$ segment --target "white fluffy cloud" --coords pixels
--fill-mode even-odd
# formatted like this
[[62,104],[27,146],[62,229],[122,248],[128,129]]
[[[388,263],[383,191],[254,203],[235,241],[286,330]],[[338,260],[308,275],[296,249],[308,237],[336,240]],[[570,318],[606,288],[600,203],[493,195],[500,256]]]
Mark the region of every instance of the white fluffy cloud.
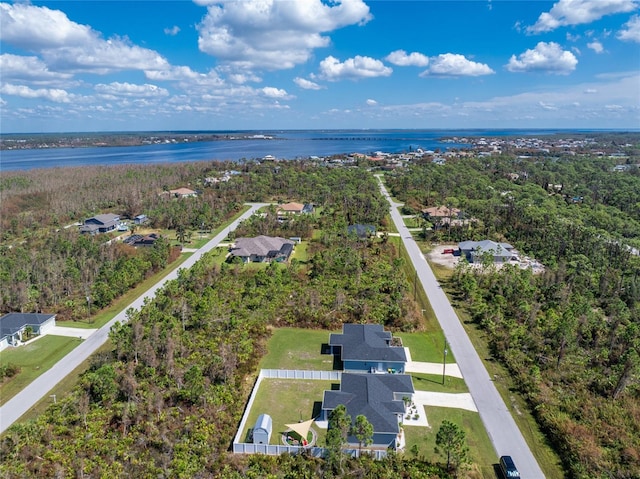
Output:
[[32,51],[36,50],[74,45],[81,45],[92,40],[94,35],[90,27],[70,21],[64,13],[58,10],[18,3],[13,5],[0,3],[0,40],[10,43]]
[[517,57],[512,55],[506,67],[508,71],[515,72],[524,72],[537,71],[560,74],[568,74],[574,70],[578,62],[574,54],[569,51],[563,50],[559,44],[552,42],[539,42],[534,49],[528,49]]
[[559,27],[591,23],[607,15],[630,12],[635,10],[639,6],[632,0],[559,0],[552,8],[549,12],[543,12],[534,25],[527,28],[528,33],[536,33],[552,31]]
[[595,40],[587,44],[588,48],[592,49],[595,52],[599,54],[604,52],[604,48],[601,42],[597,40]]
[[125,82],[113,82],[109,84],[96,84],[95,89],[98,93],[109,96],[118,97],[152,98],[165,97],[169,95],[169,93],[166,89],[150,84],[133,84]]
[[371,78],[391,75],[392,69],[386,66],[379,60],[364,56],[357,55],[353,58],[346,59],[344,62],[340,62],[336,57],[330,56],[324,59],[320,64],[320,77],[330,81],[335,81],[345,79],[350,79]]
[[165,34],[170,36],[174,36],[178,34],[179,33],[181,29],[176,25],[172,26],[174,27],[169,28],[165,28],[164,31]]
[[314,49],[327,46],[331,40],[323,34],[348,25],[367,23],[371,17],[368,6],[361,0],[345,0],[328,4],[318,0],[297,1],[261,0],[247,0],[240,2],[223,2],[202,0],[195,3],[209,5],[206,16],[197,27],[199,34],[198,42],[200,50],[214,56],[221,62],[243,69],[266,69],[271,70],[288,69],[305,62],[309,59]]
[[66,73],[61,73],[50,71],[45,63],[35,56],[22,56],[10,54],[2,54],[0,57],[0,69],[4,81],[17,79],[32,81],[39,84],[49,84],[68,79],[73,75]]
[[299,77],[295,77],[293,81],[301,88],[311,90],[319,90],[323,88],[322,86],[310,80]]
[[495,73],[488,65],[468,60],[464,55],[447,53],[430,58],[430,67],[420,75],[423,76],[478,76],[487,75]]
[[398,66],[412,66],[425,67],[429,64],[429,60],[427,56],[418,52],[413,52],[408,54],[403,50],[397,50],[390,53],[386,58],[388,62]]
[[72,100],[73,96],[63,89],[47,89],[49,88],[33,89],[24,85],[7,84],[0,85],[0,93],[8,95],[11,95],[29,99],[44,99],[59,103],[68,103]]
[[375,106],[379,103],[376,100],[372,99],[367,99],[366,102],[367,105],[370,106]]
[[286,90],[273,87],[265,87],[261,89],[263,95],[269,98],[282,99],[290,99],[291,97]]
[[633,42],[640,43],[640,16],[634,15],[624,26],[624,28],[617,33],[617,38],[624,41],[629,41]]
[[157,52],[130,44],[127,39],[119,38],[104,39],[90,27],[73,22],[62,11],[20,3],[11,5],[0,3],[0,40],[7,43],[39,54],[49,68],[71,71],[91,71],[95,73],[106,73],[113,70],[132,70],[163,69],[168,67],[167,61]]

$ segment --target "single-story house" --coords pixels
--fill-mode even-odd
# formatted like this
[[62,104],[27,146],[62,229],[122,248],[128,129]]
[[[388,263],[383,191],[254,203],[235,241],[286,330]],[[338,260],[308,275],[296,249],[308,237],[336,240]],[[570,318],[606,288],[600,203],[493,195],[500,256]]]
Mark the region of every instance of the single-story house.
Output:
[[197,191],[185,187],[181,187],[181,188],[169,190],[169,193],[173,196],[177,197],[178,198],[195,197],[198,195]]
[[482,255],[486,253],[491,254],[495,263],[502,263],[518,260],[518,253],[513,246],[507,243],[499,243],[489,240],[484,240],[482,241],[467,241],[459,243],[458,246],[461,257],[465,257],[470,263],[481,262]]
[[141,215],[137,215],[134,219],[134,224],[138,225],[142,225],[146,223],[149,219],[145,214],[139,214]]
[[459,209],[451,207],[451,208],[444,206],[439,206],[437,207],[431,207],[423,209],[422,212],[425,219],[429,220],[437,218],[458,218],[461,212]]
[[365,239],[375,235],[376,233],[376,226],[369,224],[352,224],[347,227],[347,234],[355,234],[358,238]]
[[277,206],[277,214],[301,214],[304,208],[304,204],[295,202],[291,202]]
[[[401,423],[406,410],[405,398],[411,399],[415,391],[413,385],[411,376],[403,374],[357,374],[343,373],[341,378],[340,391],[326,390],[323,395],[321,418],[327,420],[331,411],[341,404],[345,405],[347,412],[355,423],[357,415],[364,415],[374,428],[373,441],[369,448],[396,448]],[[347,441],[350,446],[357,446],[359,442],[355,436],[348,436]]]
[[0,318],[0,351],[10,346],[15,346],[19,344],[23,341],[23,335],[26,329],[30,327],[33,335],[39,335],[44,334],[53,327],[55,326],[55,314],[27,313],[8,313]]
[[152,234],[144,235],[134,234],[123,240],[123,243],[130,245],[130,246],[139,247],[153,246],[159,237],[156,233],[150,233]]
[[344,371],[355,372],[388,372],[403,373],[407,359],[405,349],[401,346],[391,346],[392,336],[390,332],[384,331],[382,325],[376,324],[343,324],[343,334],[330,334],[329,345],[334,354],[339,354],[342,361]]
[[261,414],[258,418],[253,429],[252,435],[254,444],[269,444],[272,432],[272,419],[270,415],[266,414]]
[[269,262],[273,261],[280,262],[284,262],[288,260],[294,249],[294,241],[279,237],[273,237],[263,235],[252,238],[238,238],[230,251],[231,256],[240,257],[245,263],[250,262]]
[[276,208],[276,212],[279,217],[283,217],[291,215],[308,214],[313,212],[313,205],[309,203],[304,204],[295,202],[291,202],[284,204],[280,205]]
[[80,233],[87,234],[107,233],[107,232],[115,230],[119,226],[120,220],[120,216],[115,214],[107,213],[109,214],[100,214],[84,220],[84,224],[79,227]]

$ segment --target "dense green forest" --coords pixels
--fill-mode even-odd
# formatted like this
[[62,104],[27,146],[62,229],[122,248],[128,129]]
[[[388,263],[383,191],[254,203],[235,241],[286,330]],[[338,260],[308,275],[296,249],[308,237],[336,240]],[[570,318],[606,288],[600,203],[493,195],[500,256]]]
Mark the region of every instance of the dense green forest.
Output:
[[450,162],[445,166],[419,165],[387,178],[394,194],[414,209],[446,204],[461,209],[468,222],[422,232],[426,239],[458,241],[466,239],[507,241],[545,264],[545,271],[540,275],[514,267],[473,269],[460,265],[451,279],[458,306],[466,309],[475,323],[489,334],[492,353],[509,367],[521,394],[527,398],[534,414],[563,459],[569,478],[640,478],[640,260],[637,249],[640,244],[640,175],[637,168],[626,172],[613,172],[613,161],[603,158],[555,159],[516,159],[504,157]]

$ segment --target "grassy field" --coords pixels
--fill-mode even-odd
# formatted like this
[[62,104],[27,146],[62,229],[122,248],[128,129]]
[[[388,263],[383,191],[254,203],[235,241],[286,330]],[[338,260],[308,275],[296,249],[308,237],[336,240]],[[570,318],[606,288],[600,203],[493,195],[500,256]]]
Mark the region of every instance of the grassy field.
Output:
[[430,461],[444,461],[443,457],[434,452],[436,432],[445,419],[460,426],[466,433],[466,438],[470,451],[472,463],[477,464],[466,477],[489,479],[496,479],[493,464],[497,463],[498,459],[494,451],[490,440],[481,421],[479,414],[461,409],[434,407],[426,407],[425,409],[430,428],[415,426],[405,426],[406,444],[405,453],[412,454],[412,450],[416,445],[420,456]]
[[[281,444],[281,434],[285,431],[287,423],[293,423],[310,419],[319,415],[324,391],[337,387],[330,381],[310,380],[272,379],[263,379],[257,394],[241,437],[243,441],[248,441],[249,432],[253,427],[259,415],[265,412],[272,417],[273,425],[273,432],[271,437],[270,444]],[[318,433],[318,444],[323,447],[327,431],[315,425],[311,427]]]
[[268,352],[261,360],[260,368],[267,369],[290,369],[313,370],[332,370],[334,363],[333,355],[322,354],[322,345],[328,343],[330,331],[290,328],[278,328],[273,330],[273,334],[267,346]]
[[72,350],[80,344],[80,339],[73,337],[67,337],[46,335],[29,344],[16,348],[11,348],[4,351],[0,357],[0,365],[13,364],[21,368],[20,373],[0,385],[0,405],[5,403],[19,392],[36,378],[50,368]]

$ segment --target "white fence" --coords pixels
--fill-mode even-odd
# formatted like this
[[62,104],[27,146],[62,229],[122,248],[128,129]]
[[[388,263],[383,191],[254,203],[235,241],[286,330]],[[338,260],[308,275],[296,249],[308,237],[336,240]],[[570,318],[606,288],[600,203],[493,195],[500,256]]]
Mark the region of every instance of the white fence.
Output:
[[328,371],[306,370],[290,370],[268,369],[263,369],[260,371],[260,375],[264,378],[289,379],[310,380],[320,380],[341,381],[341,371]]
[[[252,391],[233,443],[233,452],[240,454],[256,454],[277,455],[285,453],[294,454],[298,454],[302,453],[309,454],[315,457],[323,457],[326,453],[326,449],[321,447],[310,447],[279,445],[255,444],[242,442],[241,436],[245,429],[247,420],[261,382],[264,378],[273,379],[316,380],[341,381],[342,372],[336,371],[294,370],[262,369],[259,374]],[[378,460],[387,456],[387,450],[363,450],[362,453],[366,453],[371,455]],[[349,455],[357,457],[361,454],[359,449],[346,449],[342,451]]]
[[[257,444],[245,443],[233,443],[233,452],[240,454],[254,454],[277,455],[287,453],[294,455],[302,453],[317,457],[324,457],[327,451],[327,448],[317,447],[310,447],[275,445]],[[371,450],[363,449],[362,452],[358,449],[343,449],[344,454],[354,457],[358,457],[362,454],[367,454],[378,460],[385,458],[387,455],[387,450]]]

